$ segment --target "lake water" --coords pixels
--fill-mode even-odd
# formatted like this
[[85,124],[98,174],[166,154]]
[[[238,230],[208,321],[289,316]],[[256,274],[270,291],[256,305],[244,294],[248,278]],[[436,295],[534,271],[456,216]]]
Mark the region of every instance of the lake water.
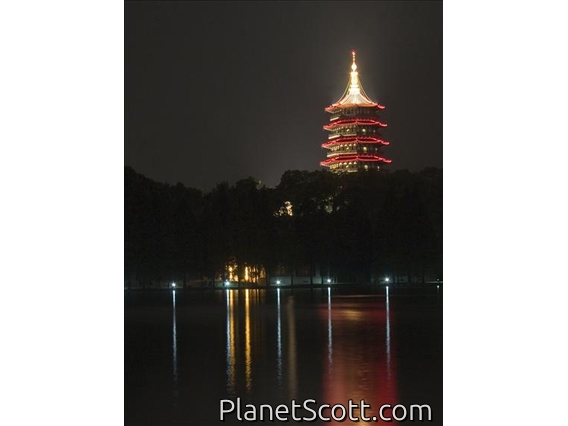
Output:
[[[290,401],[316,400],[315,409],[320,405],[364,401],[372,407],[366,410],[367,417],[376,414],[382,404],[396,405],[429,404],[433,422],[415,422],[442,425],[442,288],[397,289],[391,286],[388,290],[384,287],[350,288],[279,289],[125,292],[125,425],[192,425],[241,424],[234,414],[227,414],[224,423],[220,422],[220,400],[240,397],[243,412],[246,404],[292,405]],[[356,424],[348,419],[342,425]],[[397,418],[404,413],[399,409]],[[329,417],[329,410],[322,412]]]

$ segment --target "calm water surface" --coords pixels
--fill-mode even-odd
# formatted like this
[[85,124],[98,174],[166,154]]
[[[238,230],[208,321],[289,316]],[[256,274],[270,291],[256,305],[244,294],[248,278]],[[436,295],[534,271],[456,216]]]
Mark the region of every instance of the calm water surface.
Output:
[[[150,292],[125,292],[125,425],[189,425],[242,424],[231,414],[224,423],[219,421],[219,400],[240,397],[243,404],[290,404],[291,400],[315,399],[320,404],[333,404],[364,399],[373,408],[366,415],[383,404],[430,404],[434,420],[425,424],[442,425],[442,293],[437,287],[418,289],[359,289],[326,287],[321,289],[269,289]],[[355,424],[346,419],[344,425]]]

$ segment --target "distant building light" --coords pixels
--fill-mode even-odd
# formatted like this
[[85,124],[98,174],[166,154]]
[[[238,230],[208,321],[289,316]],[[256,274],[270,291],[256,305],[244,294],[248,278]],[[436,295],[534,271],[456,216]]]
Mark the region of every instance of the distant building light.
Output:
[[230,284],[230,282],[229,281],[225,281],[225,286],[229,286]]

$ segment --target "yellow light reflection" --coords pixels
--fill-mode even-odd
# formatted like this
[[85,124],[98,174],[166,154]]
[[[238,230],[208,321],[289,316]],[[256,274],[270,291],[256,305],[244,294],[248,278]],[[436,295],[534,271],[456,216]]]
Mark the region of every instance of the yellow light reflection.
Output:
[[250,317],[249,291],[247,288],[245,291],[245,379],[246,389],[249,393],[252,389],[252,384],[251,345]]
[[345,318],[346,319],[350,321],[361,321],[363,318],[363,313],[357,310],[353,309],[345,309],[343,313],[343,314]]

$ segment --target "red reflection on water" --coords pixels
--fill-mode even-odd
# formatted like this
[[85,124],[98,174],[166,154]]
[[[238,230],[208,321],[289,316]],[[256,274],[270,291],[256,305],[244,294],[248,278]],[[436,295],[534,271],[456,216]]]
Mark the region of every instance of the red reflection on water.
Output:
[[[392,329],[392,313],[389,308],[388,296],[383,300],[361,304],[347,298],[329,298],[328,304],[319,308],[320,317],[327,323],[328,346],[324,356],[323,389],[322,400],[317,404],[341,404],[346,407],[350,398],[357,405],[363,400],[372,407],[364,412],[367,417],[377,416],[379,407],[384,404],[397,405],[396,372],[396,360],[392,354],[393,348]],[[360,409],[354,409],[353,415],[360,418]],[[348,418],[340,424],[362,424],[351,422]],[[323,414],[331,418],[327,409]],[[390,410],[385,410],[385,415],[390,415]],[[335,415],[342,415],[339,410]]]

